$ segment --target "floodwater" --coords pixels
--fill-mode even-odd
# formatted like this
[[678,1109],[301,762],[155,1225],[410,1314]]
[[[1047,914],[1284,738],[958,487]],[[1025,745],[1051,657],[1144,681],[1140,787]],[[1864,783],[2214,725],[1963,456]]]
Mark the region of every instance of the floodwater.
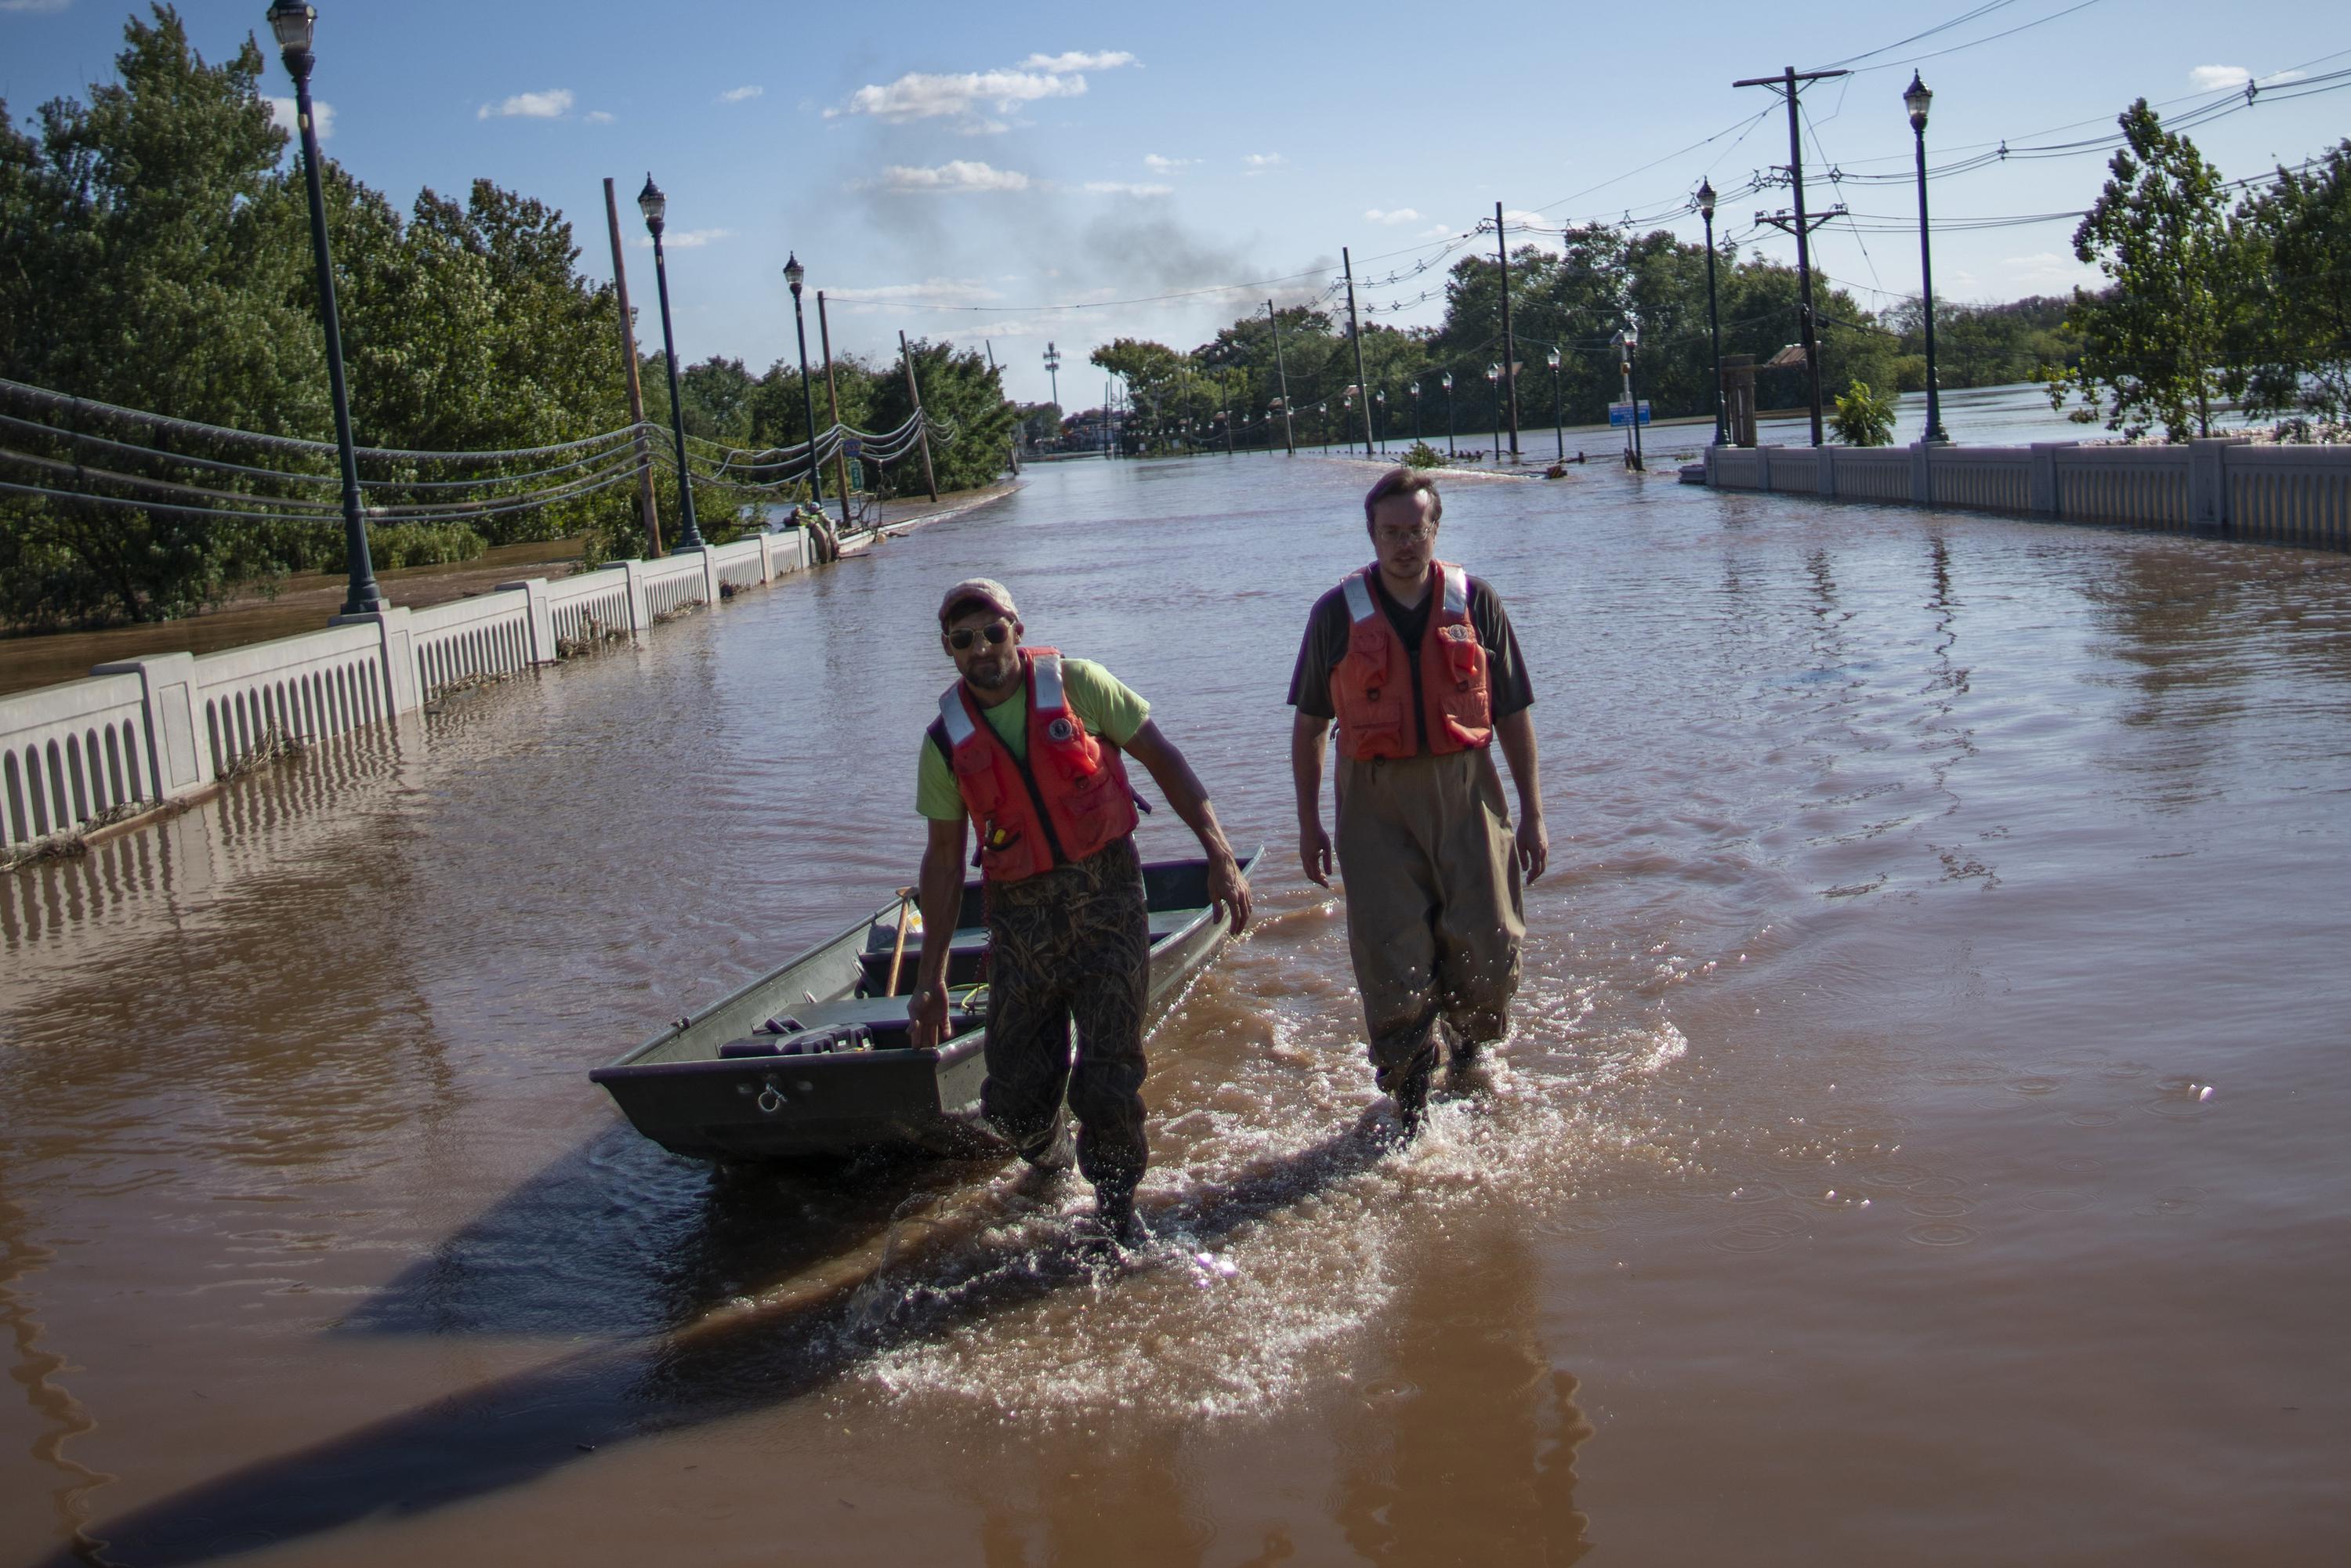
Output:
[[[1360,465],[1262,457],[1041,466],[1014,499],[665,628],[646,643],[472,695],[381,741],[350,741],[248,779],[179,821],[0,883],[0,1294],[15,1396],[0,1410],[0,1563],[62,1561],[77,1531],[120,1563],[2340,1563],[2351,1547],[2351,1065],[2344,863],[2351,784],[2351,571],[2337,555],[1682,486],[1594,465],[1562,482],[1455,482],[1442,544],[1506,596],[1535,675],[1554,871],[1531,892],[1525,990],[1514,1036],[1482,1083],[1447,1094],[1415,1148],[1384,1152],[1336,904],[1296,871],[1281,696],[1308,602],[1363,557]],[[1034,640],[1103,659],[1151,697],[1241,840],[1269,843],[1259,926],[1198,983],[1154,1042],[1151,1251],[1117,1266],[1071,1245],[1082,1184],[1033,1190],[998,1166],[875,1163],[828,1174],[718,1173],[637,1139],[586,1070],[875,904],[914,869],[914,747],[948,670],[929,619],[942,585],[982,570],[1019,591]],[[1165,811],[1144,824],[1146,852],[1186,847]]]

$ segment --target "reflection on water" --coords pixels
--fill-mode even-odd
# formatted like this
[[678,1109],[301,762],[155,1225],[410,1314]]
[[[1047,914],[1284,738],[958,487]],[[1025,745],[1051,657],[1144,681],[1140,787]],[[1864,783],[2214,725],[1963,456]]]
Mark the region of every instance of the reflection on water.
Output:
[[[1531,892],[1526,988],[1509,1050],[1399,1155],[1364,1061],[1340,905],[1292,870],[1283,688],[1306,604],[1362,557],[1357,466],[1262,458],[1042,469],[1018,499],[671,625],[658,638],[452,701],[393,734],[328,745],[157,826],[0,881],[0,1298],[27,1404],[0,1468],[0,1562],[50,1559],[80,1510],[129,1563],[193,1562],[273,1539],[281,1561],[407,1563],[520,1539],[567,1563],[635,1563],[656,1552],[981,1562],[1571,1561],[1596,1540],[1638,1561],[1977,1559],[1983,1516],[2034,1520],[2077,1561],[2195,1557],[2189,1524],[2295,1560],[2337,1532],[2346,1440],[2279,1410],[2348,1376],[2341,1316],[2344,1113],[2342,798],[2351,791],[2351,575],[2333,558],[2184,538],[1701,490],[1589,468],[1558,483],[1453,483],[1445,547],[1505,594],[1536,677],[1555,870]],[[1153,1042],[1152,1251],[1120,1264],[1079,1245],[1085,1190],[994,1167],[878,1160],[841,1170],[723,1172],[664,1155],[622,1124],[584,1071],[867,909],[920,855],[910,761],[947,671],[929,618],[938,583],[983,573],[1014,585],[1035,637],[1104,661],[1149,695],[1240,838],[1270,843],[1259,926],[1200,979]],[[1146,853],[1187,846],[1165,812],[1144,827]]]

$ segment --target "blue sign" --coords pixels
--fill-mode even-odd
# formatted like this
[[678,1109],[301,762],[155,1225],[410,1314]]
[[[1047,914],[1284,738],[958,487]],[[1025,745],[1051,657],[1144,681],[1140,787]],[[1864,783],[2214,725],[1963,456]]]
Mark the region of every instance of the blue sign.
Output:
[[860,459],[862,455],[862,440],[854,436],[848,436],[843,438],[841,444],[844,455],[852,461]]
[[[1632,423],[1632,405],[1622,401],[1609,404],[1609,423],[1612,428],[1625,428]],[[1651,423],[1651,405],[1649,400],[1639,400],[1638,410],[1639,423],[1644,425]]]

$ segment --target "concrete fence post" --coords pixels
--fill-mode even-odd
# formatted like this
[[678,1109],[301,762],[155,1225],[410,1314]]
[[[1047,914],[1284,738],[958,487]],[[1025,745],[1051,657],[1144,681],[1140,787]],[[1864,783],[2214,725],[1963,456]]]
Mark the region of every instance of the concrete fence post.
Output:
[[2228,447],[2245,444],[2246,437],[2229,438],[2198,438],[2189,442],[2189,519],[2192,528],[2199,533],[2223,532],[2229,528],[2225,465]]
[[774,548],[774,534],[763,531],[757,536],[759,551],[761,580],[762,584],[771,583],[777,576]]
[[1705,484],[1711,488],[1719,488],[1719,482],[1717,470],[1717,461],[1719,451],[1719,445],[1710,444],[1705,449],[1703,458]]
[[645,561],[632,558],[619,563],[624,570],[628,589],[629,616],[628,629],[632,638],[641,638],[645,635],[652,624],[648,593],[644,579]]
[[1834,498],[1839,495],[1836,455],[1838,448],[1831,445],[1823,445],[1816,449],[1816,493],[1823,498]]
[[557,662],[558,654],[548,579],[537,578],[497,584],[497,591],[522,591],[528,600],[530,660],[536,665]]
[[705,545],[695,549],[680,549],[674,551],[673,555],[696,555],[701,568],[703,585],[702,602],[706,606],[713,606],[720,602],[718,571],[714,549]]
[[379,612],[330,618],[330,626],[367,624],[377,627],[381,639],[379,650],[389,714],[395,716],[418,709],[423,704],[408,607],[393,605]]
[[1911,501],[1915,505],[1929,505],[1932,499],[1932,483],[1929,464],[1929,444],[1923,441],[1912,444],[1910,473]]
[[1771,444],[1760,444],[1753,448],[1757,460],[1758,489],[1766,492],[1772,491],[1772,464],[1773,455],[1782,448]]
[[194,655],[183,652],[97,664],[92,674],[135,674],[141,679],[145,748],[150,767],[150,782],[155,801],[165,802],[183,798],[209,783],[197,741]]
[[2060,516],[2061,499],[2057,480],[2056,454],[2075,443],[2033,443],[2030,444],[2029,507],[2033,515],[2052,518]]

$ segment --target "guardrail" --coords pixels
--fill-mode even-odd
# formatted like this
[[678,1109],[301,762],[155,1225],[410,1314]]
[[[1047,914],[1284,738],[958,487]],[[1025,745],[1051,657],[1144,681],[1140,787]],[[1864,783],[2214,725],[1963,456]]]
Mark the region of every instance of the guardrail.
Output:
[[793,529],[560,580],[531,579],[437,606],[339,619],[326,630],[198,656],[180,652],[99,665],[89,677],[0,698],[0,859],[57,835],[70,834],[202,792],[286,741],[312,742],[393,719],[455,686],[552,663],[612,637],[637,637],[675,613],[807,568],[813,559],[805,532]]
[[2072,442],[2003,447],[1916,444],[1904,448],[1708,447],[1704,459],[1704,482],[1719,488],[1787,491],[1822,497],[1994,511],[2067,521],[2116,524],[2335,549],[2351,549],[2351,446],[2257,445],[2237,437],[2193,441],[2184,445],[2085,446]]

